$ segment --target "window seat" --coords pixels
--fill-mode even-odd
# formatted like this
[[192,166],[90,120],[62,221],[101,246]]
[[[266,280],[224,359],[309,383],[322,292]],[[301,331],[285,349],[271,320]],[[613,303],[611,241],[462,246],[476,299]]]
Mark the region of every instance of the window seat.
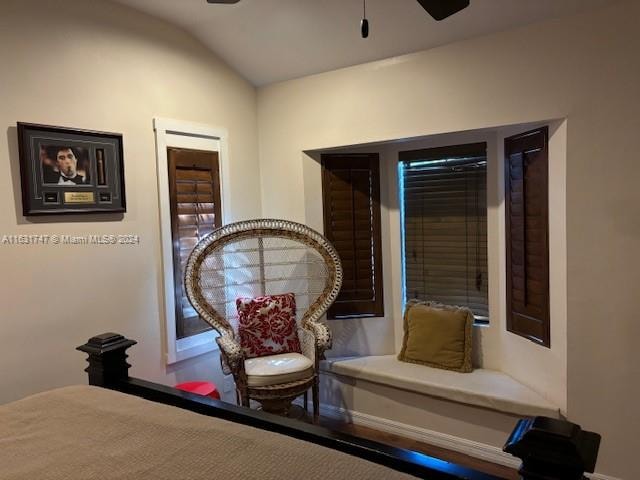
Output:
[[321,371],[350,377],[409,391],[432,396],[460,403],[482,407],[522,416],[544,416],[559,418],[559,408],[528,387],[518,382],[508,375],[498,371],[477,369],[470,373],[461,373],[433,368],[399,361],[394,354],[382,356],[348,357],[330,358],[321,362]]

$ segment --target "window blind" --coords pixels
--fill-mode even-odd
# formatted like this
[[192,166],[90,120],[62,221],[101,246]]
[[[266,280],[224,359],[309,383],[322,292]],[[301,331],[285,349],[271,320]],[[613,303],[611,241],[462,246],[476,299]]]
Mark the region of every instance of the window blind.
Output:
[[323,195],[324,229],[325,236],[332,242],[340,257],[343,269],[343,282],[340,294],[328,312],[328,318],[335,318],[384,315],[383,300],[381,254],[380,215],[379,159],[377,154],[326,154],[322,156],[323,174]]
[[209,325],[200,318],[189,302],[183,287],[184,269],[191,252],[200,239],[212,232],[214,228],[221,226],[221,210],[218,156],[216,152],[168,148],[169,172],[169,185],[173,243],[174,277],[177,338],[184,338],[212,329]]
[[488,321],[486,163],[486,144],[476,144],[400,153],[400,180],[402,207],[405,302],[414,299],[435,301],[450,305],[468,306],[480,321]]

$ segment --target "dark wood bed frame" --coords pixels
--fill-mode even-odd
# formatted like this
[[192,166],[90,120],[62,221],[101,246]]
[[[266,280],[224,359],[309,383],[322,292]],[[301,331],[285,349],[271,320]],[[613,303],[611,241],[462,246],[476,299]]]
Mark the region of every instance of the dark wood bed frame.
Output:
[[[122,392],[164,404],[274,432],[317,444],[356,456],[420,478],[439,480],[497,480],[497,477],[451,463],[417,452],[389,446],[318,426],[249,409],[140,379],[129,377],[126,350],[138,342],[115,333],[106,333],[91,338],[88,342],[77,349],[88,354],[88,367],[84,370],[88,373],[89,384]],[[523,480],[581,480],[585,471],[592,472],[595,466],[600,436],[591,432],[582,431],[579,426],[569,422],[541,417],[519,420],[505,447],[506,451],[524,460],[520,472]]]

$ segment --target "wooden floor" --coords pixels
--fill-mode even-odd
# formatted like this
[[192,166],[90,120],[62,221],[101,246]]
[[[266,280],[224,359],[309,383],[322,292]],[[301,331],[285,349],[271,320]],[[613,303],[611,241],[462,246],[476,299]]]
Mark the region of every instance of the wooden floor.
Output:
[[320,424],[326,427],[385,444],[401,448],[417,451],[439,459],[458,464],[489,474],[508,480],[519,480],[520,478],[516,470],[471,457],[461,453],[430,445],[419,441],[380,431],[366,427],[346,423],[324,417],[321,417]]

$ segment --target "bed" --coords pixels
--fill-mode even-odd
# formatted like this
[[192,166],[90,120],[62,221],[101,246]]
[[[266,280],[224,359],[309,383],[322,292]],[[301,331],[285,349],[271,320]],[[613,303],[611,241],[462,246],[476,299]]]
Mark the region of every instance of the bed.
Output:
[[402,480],[410,476],[336,450],[300,441],[291,437],[217,418],[207,417],[118,392],[91,386],[72,386],[32,396],[3,408],[0,436],[7,444],[2,446],[1,478],[100,479],[167,479],[258,478],[272,480],[282,479],[284,471],[289,478],[358,479],[383,478]]
[[[128,376],[127,349],[136,343],[117,334],[108,333],[94,337],[78,349],[88,354],[89,385],[70,386],[41,393],[0,407],[0,480],[32,479],[68,480],[211,479],[221,478],[274,480],[299,479],[312,480],[407,479],[411,478],[489,480],[498,478],[412,451],[391,447],[317,426],[230,404]],[[521,432],[514,431],[510,442],[517,444],[527,429],[519,425]]]

